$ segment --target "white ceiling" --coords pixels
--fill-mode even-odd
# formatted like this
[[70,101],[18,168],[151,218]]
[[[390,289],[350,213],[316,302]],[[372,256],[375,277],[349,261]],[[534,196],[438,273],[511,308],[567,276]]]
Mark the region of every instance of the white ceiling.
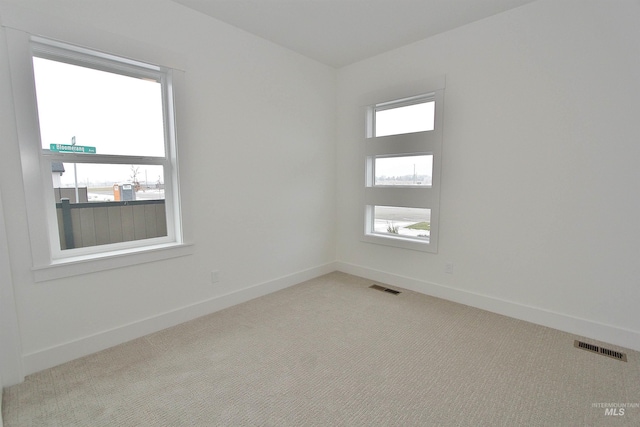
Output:
[[179,3],[333,67],[340,67],[428,37],[520,6],[536,0],[172,0]]

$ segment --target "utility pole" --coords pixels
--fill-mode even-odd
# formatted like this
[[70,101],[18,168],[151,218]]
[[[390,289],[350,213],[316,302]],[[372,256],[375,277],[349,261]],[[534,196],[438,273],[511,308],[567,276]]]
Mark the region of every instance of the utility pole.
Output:
[[[78,203],[80,202],[79,199],[78,180],[77,177],[77,170],[76,163],[74,163],[74,170],[75,190],[75,202]],[[71,144],[73,147],[76,143],[76,138],[74,135],[71,140]]]

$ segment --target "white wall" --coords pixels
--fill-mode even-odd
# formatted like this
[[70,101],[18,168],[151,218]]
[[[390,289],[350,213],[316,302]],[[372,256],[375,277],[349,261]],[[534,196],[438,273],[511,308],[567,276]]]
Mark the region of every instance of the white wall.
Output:
[[19,345],[19,333],[16,322],[17,318],[15,310],[15,303],[12,292],[13,290],[9,260],[9,252],[6,240],[6,231],[4,223],[2,196],[0,191],[0,344],[0,427],[3,426],[2,410],[3,400],[3,389],[5,384],[14,384],[22,381],[21,351]]
[[17,322],[16,307],[13,291],[13,283],[9,258],[9,249],[7,244],[3,205],[1,191],[0,194],[0,344],[0,390],[6,384],[13,384],[22,381],[22,370],[20,336]]
[[[5,171],[0,171],[0,226],[0,390],[3,386],[17,383],[23,380],[22,354],[14,293],[12,270],[10,260],[10,253],[8,245],[5,208],[6,204],[3,197],[3,190],[4,184],[14,182],[12,177],[5,175]],[[13,106],[11,92],[11,87],[7,79],[0,79],[0,141],[3,141],[2,158],[11,150],[10,144],[5,143],[15,139]],[[0,27],[0,75],[4,76],[9,74],[5,45],[4,33]],[[5,152],[5,145],[8,146]]]
[[[14,129],[3,130],[3,144],[0,169],[11,264],[26,374],[117,343],[333,269],[335,257],[335,70],[166,0],[159,1],[97,2],[36,0],[1,0],[3,18],[12,25],[33,26],[64,35],[66,41],[81,44],[94,39],[118,52],[126,42],[174,52],[184,62],[186,86],[181,111],[183,138],[179,142],[184,211],[194,236],[194,255],[171,260],[38,283],[33,278],[18,148]],[[221,282],[211,285],[211,270],[220,270]],[[8,74],[1,73],[0,86],[9,85]]]
[[[640,287],[637,282],[640,275],[640,174],[639,113],[640,109],[640,5],[637,1],[569,0],[542,0],[343,68],[338,74],[338,256],[343,270],[402,285],[425,292],[640,350]],[[430,254],[373,245],[359,241],[362,208],[356,196],[362,189],[360,142],[362,129],[357,102],[362,94],[444,73],[446,77],[439,253]],[[454,274],[444,274],[445,262],[454,262]]]
[[[638,47],[640,8],[637,1],[542,0],[336,71],[168,1],[93,2],[52,0],[0,0],[2,16],[20,11],[14,21],[62,31],[71,43],[95,40],[118,51],[122,39],[174,52],[184,59],[186,72],[181,153],[184,208],[194,233],[194,255],[170,260],[39,283],[33,280],[19,153],[8,99],[2,91],[0,181],[17,317],[26,374],[332,269],[337,255],[341,269],[640,350],[640,318],[635,303],[640,300],[639,221],[640,168],[636,164],[639,157],[640,52]],[[429,254],[359,242],[361,207],[358,201],[363,182],[359,144],[362,129],[357,100],[365,93],[445,73],[447,78],[439,253]],[[6,47],[0,31],[0,66],[6,71]],[[210,271],[220,269],[222,282],[210,285]],[[10,88],[8,73],[0,73],[0,89]],[[444,263],[454,262],[454,275],[444,274]]]

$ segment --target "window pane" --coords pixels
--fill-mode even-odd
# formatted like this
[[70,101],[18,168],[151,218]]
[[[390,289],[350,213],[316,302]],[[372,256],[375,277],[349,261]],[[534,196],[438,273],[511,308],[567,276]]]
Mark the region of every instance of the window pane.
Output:
[[59,233],[62,250],[167,236],[167,231],[163,171],[163,167],[158,165],[120,165],[110,164],[60,163],[54,162],[52,166],[53,182]]
[[374,206],[373,225],[373,229],[374,233],[379,234],[394,235],[400,237],[420,239],[428,241],[430,234],[430,209],[383,206]]
[[61,144],[70,145],[74,136],[77,145],[95,147],[96,154],[149,156],[163,157],[165,152],[161,82],[127,76],[36,57],[33,58],[42,148],[49,149],[51,144]]
[[416,155],[412,156],[375,157],[375,176],[374,185],[379,186],[401,185],[406,186],[412,185],[431,186],[432,182],[433,155]]
[[375,137],[403,134],[417,132],[434,130],[435,108],[435,101],[430,101],[411,105],[394,108],[383,109],[375,111]]

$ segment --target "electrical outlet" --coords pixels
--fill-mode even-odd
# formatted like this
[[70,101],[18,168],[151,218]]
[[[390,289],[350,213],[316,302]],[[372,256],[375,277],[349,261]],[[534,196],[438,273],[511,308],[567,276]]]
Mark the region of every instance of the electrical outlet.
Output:
[[454,268],[453,262],[447,262],[445,265],[445,273],[449,274],[453,274],[453,266]]
[[220,280],[220,272],[217,270],[211,272],[211,283],[214,284],[219,282]]

